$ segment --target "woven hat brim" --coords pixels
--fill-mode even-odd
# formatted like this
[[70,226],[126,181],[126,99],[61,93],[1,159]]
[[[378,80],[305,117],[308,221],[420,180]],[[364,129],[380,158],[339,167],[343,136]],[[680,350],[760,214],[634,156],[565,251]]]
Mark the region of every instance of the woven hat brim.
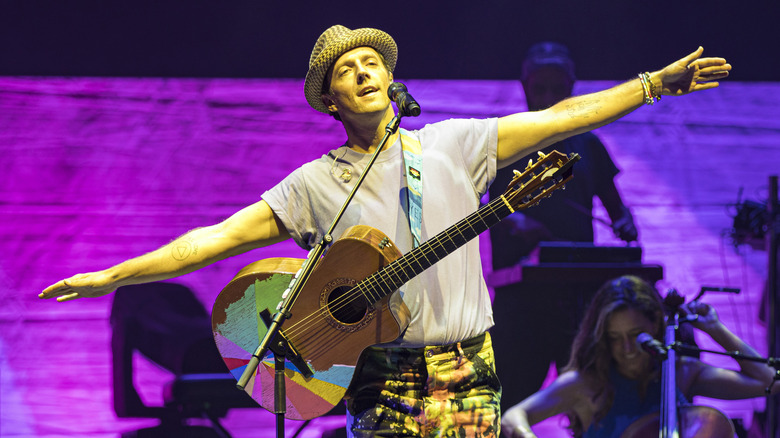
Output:
[[380,30],[371,28],[361,28],[346,32],[327,44],[322,51],[310,65],[304,84],[304,91],[307,102],[316,110],[325,113],[329,112],[321,97],[323,82],[331,66],[341,55],[355,48],[365,46],[374,48],[384,57],[390,71],[394,70],[397,59],[397,45],[390,35]]

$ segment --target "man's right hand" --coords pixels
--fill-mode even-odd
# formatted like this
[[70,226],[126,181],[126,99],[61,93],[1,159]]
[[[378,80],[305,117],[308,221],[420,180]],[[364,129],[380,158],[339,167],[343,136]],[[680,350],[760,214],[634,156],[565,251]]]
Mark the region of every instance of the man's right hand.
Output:
[[104,271],[78,274],[66,279],[60,281],[46,288],[39,294],[39,298],[46,299],[56,298],[58,302],[67,301],[85,297],[98,297],[106,295],[114,291],[120,285],[111,281],[111,276]]

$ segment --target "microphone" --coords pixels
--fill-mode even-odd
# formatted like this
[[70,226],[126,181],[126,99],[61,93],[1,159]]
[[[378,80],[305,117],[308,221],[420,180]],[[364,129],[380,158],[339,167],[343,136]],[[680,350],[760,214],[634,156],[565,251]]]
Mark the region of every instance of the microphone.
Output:
[[388,97],[395,102],[401,115],[404,116],[410,116],[415,117],[420,115],[421,109],[419,105],[409,93],[405,84],[394,82],[388,86]]
[[650,335],[646,333],[642,332],[637,336],[636,340],[640,347],[644,350],[651,356],[656,359],[663,360],[667,358],[667,348],[659,341],[654,338]]

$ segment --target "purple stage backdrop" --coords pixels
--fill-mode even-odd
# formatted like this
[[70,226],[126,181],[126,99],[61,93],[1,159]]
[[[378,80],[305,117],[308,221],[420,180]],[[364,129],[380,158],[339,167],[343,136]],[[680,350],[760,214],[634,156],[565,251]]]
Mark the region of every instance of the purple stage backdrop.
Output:
[[[112,409],[109,314],[112,296],[66,303],[38,300],[37,295],[43,287],[74,273],[100,269],[158,247],[190,229],[220,221],[242,207],[259,200],[262,192],[305,161],[318,157],[345,140],[341,124],[307,107],[299,80],[64,78],[0,78],[0,218],[0,437],[108,437],[155,421],[117,419]],[[707,295],[729,327],[765,353],[764,329],[757,317],[768,257],[764,251],[732,246],[728,233],[738,195],[761,202],[766,201],[768,177],[780,173],[780,83],[726,82],[719,89],[680,98],[668,97],[597,131],[622,171],[616,182],[637,221],[645,262],[662,264],[665,276],[660,289],[674,287],[690,298],[704,285],[742,288],[741,295]],[[500,116],[525,109],[520,84],[510,81],[459,81],[407,80],[406,84],[424,109],[422,117],[402,121],[408,130],[446,118]],[[279,256],[304,257],[306,253],[289,242],[229,259],[180,279],[194,289],[208,309],[221,289],[242,266],[259,259]],[[262,409],[232,411],[225,424],[237,437],[270,435],[274,417]],[[145,400],[158,404],[167,373],[136,358],[141,371],[136,381]],[[753,410],[763,410],[763,400],[713,403],[731,415],[749,420]],[[597,224],[597,243],[618,244],[610,230]],[[613,82],[580,82],[575,91],[581,93],[608,87]],[[488,241],[482,236],[483,265],[490,267]],[[322,421],[308,431],[310,437],[333,424]],[[709,339],[698,339],[702,347],[713,347]],[[731,365],[727,360],[712,356],[711,361]],[[594,215],[607,217],[599,206]]]

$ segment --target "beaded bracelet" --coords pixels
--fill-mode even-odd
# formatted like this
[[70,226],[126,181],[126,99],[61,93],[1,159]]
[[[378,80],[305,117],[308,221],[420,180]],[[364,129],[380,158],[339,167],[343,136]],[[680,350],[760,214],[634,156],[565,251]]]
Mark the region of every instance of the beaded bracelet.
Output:
[[638,76],[644,92],[644,103],[648,105],[653,105],[655,101],[661,99],[661,95],[657,91],[653,82],[652,81],[648,72],[640,73],[639,72]]

